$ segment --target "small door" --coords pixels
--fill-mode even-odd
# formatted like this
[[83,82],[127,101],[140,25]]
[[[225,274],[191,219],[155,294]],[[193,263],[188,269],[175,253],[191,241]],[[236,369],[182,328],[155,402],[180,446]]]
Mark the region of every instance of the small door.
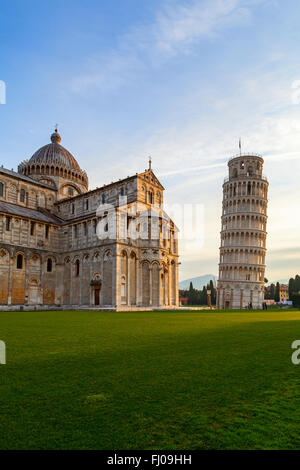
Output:
[[95,306],[99,306],[100,304],[100,288],[95,288],[94,293],[94,302]]
[[227,301],[225,303],[225,309],[229,309],[230,307],[230,303],[231,302]]

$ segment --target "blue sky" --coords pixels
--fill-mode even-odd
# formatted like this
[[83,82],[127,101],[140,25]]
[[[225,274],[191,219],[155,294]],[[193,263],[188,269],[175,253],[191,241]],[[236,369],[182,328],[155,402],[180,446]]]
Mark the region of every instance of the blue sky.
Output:
[[199,204],[202,209],[203,231],[198,240],[181,240],[181,279],[208,273],[217,274],[219,238],[223,179],[227,174],[226,160],[238,151],[238,140],[241,135],[244,150],[261,153],[265,159],[264,172],[270,180],[269,204],[267,274],[269,280],[285,279],[300,272],[299,161],[300,143],[300,58],[299,1],[247,0],[153,0],[145,2],[138,0],[0,0],[0,77],[7,85],[7,103],[0,106],[1,143],[0,148],[0,163],[9,168],[16,168],[19,162],[31,156],[37,148],[47,143],[55,124],[59,124],[63,145],[71,151],[89,175],[91,188],[144,170],[151,153],[154,170],[166,188],[165,200],[170,205],[177,203]]

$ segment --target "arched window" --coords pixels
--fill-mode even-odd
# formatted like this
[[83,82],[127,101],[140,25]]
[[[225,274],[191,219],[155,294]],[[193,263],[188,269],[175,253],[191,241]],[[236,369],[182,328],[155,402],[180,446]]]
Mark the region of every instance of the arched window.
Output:
[[142,193],[144,193],[143,198],[144,198],[144,202],[147,203],[147,190],[143,185],[141,189]]
[[25,201],[25,190],[23,189],[21,189],[20,194],[20,202],[24,203]]
[[17,257],[17,269],[23,269],[23,256],[22,254],[18,254]]
[[30,235],[33,236],[35,235],[35,222],[31,222],[30,225]]
[[74,191],[72,187],[68,187],[68,194],[69,196],[73,196],[74,195]]
[[149,193],[149,203],[152,204],[153,204],[153,193],[151,190]]
[[6,216],[6,231],[10,231],[11,227],[11,218],[10,216]]
[[52,264],[52,260],[53,259],[49,258],[47,260],[47,272],[52,272],[53,262]]
[[125,196],[125,189],[123,186],[121,189],[121,194],[120,192],[121,196]]
[[80,274],[80,261],[77,259],[75,263],[75,275],[77,278]]
[[103,192],[102,197],[102,204],[105,204],[106,200],[106,196]]
[[83,224],[83,228],[84,236],[87,236],[88,232],[87,228],[87,224],[85,221]]
[[4,195],[4,185],[1,181],[0,183],[0,197],[3,197]]
[[159,207],[161,204],[161,195],[158,191],[157,193],[157,200]]

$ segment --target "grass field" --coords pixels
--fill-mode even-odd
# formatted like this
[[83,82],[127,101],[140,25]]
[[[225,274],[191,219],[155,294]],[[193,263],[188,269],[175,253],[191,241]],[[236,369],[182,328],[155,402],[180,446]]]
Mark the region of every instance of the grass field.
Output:
[[0,449],[300,449],[300,367],[291,363],[291,341],[300,338],[300,311],[270,312],[143,312],[129,313],[77,312],[0,312],[0,340],[5,341],[7,349],[7,365],[0,365]]

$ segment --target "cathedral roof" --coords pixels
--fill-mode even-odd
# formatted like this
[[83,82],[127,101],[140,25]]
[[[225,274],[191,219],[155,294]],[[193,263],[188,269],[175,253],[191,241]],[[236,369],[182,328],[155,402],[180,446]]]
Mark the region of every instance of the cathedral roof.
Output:
[[51,136],[51,143],[42,147],[33,154],[28,163],[30,165],[43,165],[56,166],[63,167],[69,169],[75,169],[81,171],[80,167],[76,160],[71,153],[60,144],[61,140],[61,137],[56,128],[55,131]]
[[11,170],[7,169],[2,166],[0,168],[0,174],[3,174],[14,178],[20,180],[22,180],[29,183],[55,191],[57,191],[57,189],[46,184],[39,182],[28,176],[18,173],[13,170]]
[[40,209],[38,210],[33,209],[17,205],[18,204],[9,203],[5,201],[0,201],[0,213],[3,213],[32,219],[47,223],[58,224],[62,223],[61,219],[56,216],[48,211]]

